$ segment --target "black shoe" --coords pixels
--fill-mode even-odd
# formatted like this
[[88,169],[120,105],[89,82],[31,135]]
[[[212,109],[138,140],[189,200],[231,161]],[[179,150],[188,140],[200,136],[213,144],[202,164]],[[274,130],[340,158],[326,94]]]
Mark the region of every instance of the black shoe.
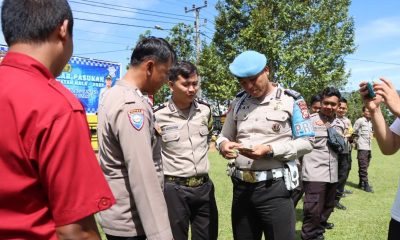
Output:
[[363,191],[373,193],[374,192],[372,188],[368,183],[369,182],[365,182],[363,188],[362,186],[362,190],[365,190]]
[[336,208],[342,210],[346,210],[347,208],[339,202],[338,201],[335,205]]
[[353,191],[345,189],[343,192],[343,193],[348,194],[353,194]]
[[329,222],[325,222],[327,223],[323,223],[321,224],[324,228],[329,230],[334,228],[334,224]]

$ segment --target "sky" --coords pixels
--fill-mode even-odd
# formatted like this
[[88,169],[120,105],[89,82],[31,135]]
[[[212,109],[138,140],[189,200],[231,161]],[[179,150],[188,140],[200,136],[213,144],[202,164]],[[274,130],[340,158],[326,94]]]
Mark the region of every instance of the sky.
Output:
[[[185,5],[190,10],[193,4],[197,6],[204,6],[204,0],[69,0],[75,18],[74,29],[74,55],[91,58],[119,62],[124,66],[128,64],[132,49],[137,41],[138,36],[146,30],[151,30],[153,36],[166,37],[169,29],[179,22],[183,22],[194,25],[194,11],[185,13]],[[357,49],[353,54],[346,56],[346,67],[351,75],[344,90],[348,91],[356,90],[360,80],[377,81],[379,77],[384,76],[393,81],[396,87],[400,90],[400,45],[398,40],[400,36],[400,0],[353,0],[350,9],[350,14],[355,20],[355,41]],[[200,10],[202,38],[208,41],[212,38],[214,30],[214,19],[217,13],[215,9],[216,0],[208,0],[207,7]],[[0,35],[0,44],[5,44],[4,37]],[[204,24],[204,19],[208,20]]]

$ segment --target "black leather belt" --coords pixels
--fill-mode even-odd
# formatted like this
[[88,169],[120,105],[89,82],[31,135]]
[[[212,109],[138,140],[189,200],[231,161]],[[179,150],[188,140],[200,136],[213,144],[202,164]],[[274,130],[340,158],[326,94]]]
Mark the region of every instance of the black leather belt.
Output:
[[200,186],[209,181],[209,176],[207,175],[198,176],[188,177],[181,177],[171,176],[165,175],[165,181],[168,182],[189,187],[196,187]]

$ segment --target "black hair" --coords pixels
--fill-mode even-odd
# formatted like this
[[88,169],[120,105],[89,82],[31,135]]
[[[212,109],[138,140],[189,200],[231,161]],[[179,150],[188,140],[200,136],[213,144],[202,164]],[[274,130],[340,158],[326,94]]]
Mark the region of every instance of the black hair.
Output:
[[316,102],[321,102],[322,98],[322,97],[321,93],[320,93],[313,95],[310,100],[310,105],[314,104]]
[[4,0],[1,11],[2,29],[6,43],[10,46],[16,43],[34,43],[45,42],[56,29],[58,27],[66,20],[68,20],[68,31],[72,38],[73,22],[73,17],[72,12],[67,0]]
[[365,112],[366,108],[367,110],[366,106],[363,106],[362,108],[362,112]]
[[190,62],[186,61],[182,61],[178,63],[171,68],[169,74],[169,81],[175,82],[179,77],[180,76],[181,76],[185,79],[187,79],[194,74],[197,75],[197,69],[195,65]]
[[341,97],[339,101],[341,103],[346,103],[347,105],[348,102],[346,98],[342,97]]
[[158,63],[165,63],[171,60],[173,65],[176,61],[176,54],[171,45],[165,40],[161,38],[151,37],[147,37],[139,41],[132,53],[130,62],[131,66],[137,66],[141,64],[144,60],[152,59]]
[[324,89],[322,93],[322,98],[335,96],[339,99],[341,98],[341,94],[340,94],[339,90],[333,87],[328,87]]

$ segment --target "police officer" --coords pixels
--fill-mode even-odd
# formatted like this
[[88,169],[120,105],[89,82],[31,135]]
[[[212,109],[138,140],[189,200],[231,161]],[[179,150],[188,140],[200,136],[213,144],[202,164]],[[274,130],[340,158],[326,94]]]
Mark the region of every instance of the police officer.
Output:
[[[299,177],[285,173],[285,163],[290,163],[292,173],[297,171],[295,159],[312,150],[312,146],[308,137],[293,138],[292,129],[297,134],[299,123],[294,130],[292,125],[297,117],[308,121],[309,113],[304,100],[295,101],[300,98],[298,93],[285,90],[269,81],[269,73],[266,56],[255,51],[245,51],[236,57],[229,67],[232,74],[236,76],[244,91],[238,94],[232,103],[221,133],[216,143],[220,152],[225,158],[234,159],[234,166],[228,169],[233,183],[232,218],[232,224],[234,239],[261,239],[263,231],[267,238],[272,238],[276,240],[288,240],[295,239],[295,212],[289,189],[296,187],[289,177]],[[307,129],[301,133],[312,133],[311,129]],[[295,108],[297,113],[295,118]]]
[[[292,192],[291,197],[293,201],[295,209],[302,196],[303,198],[304,193],[302,175],[302,170],[301,172],[302,166],[302,157],[300,157],[300,158],[296,160],[297,166],[299,170],[299,186],[295,188]],[[320,93],[319,93],[312,96],[309,103],[309,107],[310,113],[314,113],[319,112],[319,111],[321,107],[321,99],[322,97]]]
[[167,203],[169,216],[174,238],[179,240],[188,239],[188,231],[190,222],[192,239],[217,240],[218,232],[218,215],[214,192],[214,186],[208,174],[209,168],[208,153],[208,136],[212,126],[212,112],[208,103],[196,98],[199,87],[199,81],[196,68],[192,63],[183,61],[179,63],[171,69],[169,77],[169,85],[172,95],[169,101],[155,108],[156,121],[161,133],[162,143],[162,157],[165,182],[164,195]]
[[339,105],[339,100],[341,96],[339,91],[332,87],[327,87],[322,93],[321,108],[319,113],[315,113],[311,115],[311,119],[315,132],[315,138],[313,151],[303,156],[303,184],[305,192],[303,210],[303,223],[301,236],[303,240],[320,239],[324,239],[323,233],[325,232],[325,228],[329,229],[333,228],[333,224],[327,222],[329,217],[333,210],[335,205],[335,197],[338,179],[338,155],[328,143],[328,127],[333,127],[342,136],[345,128],[343,121],[336,118],[336,111]]
[[363,112],[363,116],[355,121],[353,129],[356,137],[357,149],[357,156],[359,168],[359,188],[367,192],[373,193],[372,187],[369,183],[368,178],[368,169],[372,155],[371,154],[371,148],[372,126],[371,120],[369,109],[363,106],[362,110]]
[[102,169],[117,201],[111,209],[100,214],[100,223],[109,240],[119,239],[140,240],[147,239],[158,240],[173,239],[166,205],[162,190],[162,164],[156,160],[161,158],[154,155],[156,143],[153,112],[151,104],[145,93],[153,94],[168,80],[168,72],[175,59],[175,52],[165,40],[160,38],[149,37],[140,41],[132,52],[131,65],[125,76],[112,87],[101,102],[98,117],[99,156]]
[[100,89],[98,99],[98,106],[100,106],[100,102],[101,104],[103,97],[104,99],[104,95],[108,92],[109,89],[110,91],[112,84],[112,77],[111,75],[107,75],[105,79],[105,82],[106,86]]
[[344,135],[346,143],[346,151],[340,154],[339,153],[338,168],[338,183],[335,200],[335,208],[342,210],[347,210],[346,206],[340,203],[340,199],[346,194],[350,194],[353,192],[344,188],[351,168],[351,151],[352,149],[349,140],[352,134],[352,124],[350,119],[345,116],[348,110],[347,100],[343,97],[341,97],[339,106],[337,110],[337,118],[343,121],[345,126]]

